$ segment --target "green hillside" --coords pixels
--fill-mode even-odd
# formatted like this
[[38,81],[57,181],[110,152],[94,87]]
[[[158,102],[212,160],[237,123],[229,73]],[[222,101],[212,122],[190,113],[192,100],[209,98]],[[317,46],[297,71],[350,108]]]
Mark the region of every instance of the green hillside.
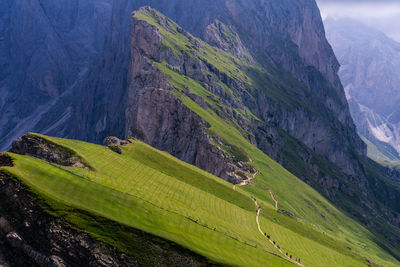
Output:
[[366,143],[368,151],[368,157],[384,166],[386,166],[390,168],[400,169],[400,163],[398,160],[397,161],[395,156],[389,156],[391,155],[389,151],[384,151],[388,153],[388,154],[383,153],[380,149],[366,138],[362,136],[361,135],[362,140]]
[[[81,216],[79,211],[106,218],[124,225],[132,227],[174,242],[216,262],[230,265],[251,266],[293,266],[258,230],[256,222],[256,207],[252,198],[256,198],[261,207],[260,226],[280,246],[283,252],[300,259],[303,266],[364,266],[369,261],[385,266],[394,266],[398,263],[377,245],[372,234],[337,210],[316,192],[256,149],[248,146],[250,155],[254,156],[254,163],[260,171],[249,187],[238,187],[234,189],[232,185],[197,168],[182,162],[139,141],[133,139],[131,144],[122,147],[122,154],[117,153],[106,147],[78,141],[60,139],[31,134],[34,138],[42,138],[76,153],[80,157],[90,166],[93,170],[61,166],[31,157],[8,153],[14,160],[14,166],[0,169],[17,178],[34,191],[50,208],[46,205],[48,211],[57,216],[61,216],[81,230],[89,233],[101,240],[114,245],[128,254],[135,254],[130,249],[130,241],[122,230],[109,233],[104,232],[107,226],[93,228],[93,223],[85,216]],[[277,212],[269,190],[273,192],[280,208],[295,213],[295,218]],[[247,143],[238,136],[234,135],[238,142]]]

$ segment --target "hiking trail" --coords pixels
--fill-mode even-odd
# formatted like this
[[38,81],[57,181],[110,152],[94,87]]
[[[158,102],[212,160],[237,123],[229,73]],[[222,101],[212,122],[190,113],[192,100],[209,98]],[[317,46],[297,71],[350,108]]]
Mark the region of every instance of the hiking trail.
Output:
[[[255,197],[252,198],[257,208],[257,210],[256,221],[258,229],[261,235],[267,239],[280,253],[282,256],[291,262],[299,266],[305,267],[304,266],[304,265],[298,262],[292,258],[290,258],[290,256],[285,254],[282,250],[274,241],[267,237],[267,235],[262,230],[259,221],[259,219],[261,211],[261,207],[258,203]],[[251,178],[250,177],[246,180],[242,181],[240,184],[232,186],[235,191],[236,190],[236,186],[244,186],[249,185],[252,179],[254,179],[258,172],[257,172],[253,174]],[[270,195],[272,199],[275,203],[275,208],[278,212],[279,209],[278,206],[278,202],[275,197],[274,193],[270,190],[269,191]]]

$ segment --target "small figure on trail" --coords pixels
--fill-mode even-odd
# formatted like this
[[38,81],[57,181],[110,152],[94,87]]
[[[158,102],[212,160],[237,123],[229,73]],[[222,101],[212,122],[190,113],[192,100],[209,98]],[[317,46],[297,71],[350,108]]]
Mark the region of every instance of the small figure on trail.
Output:
[[290,259],[292,259],[292,255],[290,255]]
[[277,245],[278,249],[280,249],[280,247],[281,246]]
[[299,257],[298,261],[300,264],[301,261]]
[[274,240],[273,242],[274,246],[276,243]]
[[288,256],[288,252],[286,252],[286,256]]
[[298,259],[296,257],[295,261],[297,262]]
[[270,239],[270,235],[267,235],[267,238]]

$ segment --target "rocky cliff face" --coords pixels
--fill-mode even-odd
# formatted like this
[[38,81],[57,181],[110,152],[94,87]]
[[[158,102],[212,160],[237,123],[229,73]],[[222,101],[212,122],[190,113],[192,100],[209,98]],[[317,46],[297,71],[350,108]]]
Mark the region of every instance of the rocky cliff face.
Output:
[[[198,60],[187,55],[180,57],[174,55],[171,49],[166,49],[161,35],[156,27],[133,16],[131,23],[131,62],[129,76],[126,116],[126,135],[138,138],[159,149],[167,151],[180,159],[197,166],[209,172],[233,183],[239,183],[240,179],[231,174],[236,168],[232,158],[227,156],[213,144],[213,138],[207,133],[208,123],[182,103],[174,94],[174,87],[170,83],[168,77],[158,68],[154,66],[153,61],[160,62],[165,61],[172,64],[190,76],[202,77],[206,67]],[[170,22],[160,16],[159,21],[167,27]],[[201,97],[197,97],[203,106],[205,106],[205,102]],[[191,36],[182,29],[178,29],[184,34]],[[144,12],[153,12],[149,7]],[[197,42],[193,38],[194,44]],[[196,97],[193,93],[191,97]]]
[[[176,21],[189,31],[215,45],[223,45],[222,39],[216,41],[215,29],[219,31],[225,39],[229,32],[235,32],[231,44],[226,42],[225,49],[236,49],[239,54],[248,52],[252,55],[256,56],[260,64],[274,65],[278,72],[287,71],[305,86],[305,90],[313,92],[313,99],[307,101],[312,104],[317,100],[320,105],[346,128],[348,133],[339,143],[345,142],[347,147],[353,146],[359,153],[363,153],[363,145],[354,133],[354,126],[351,120],[340,83],[336,74],[338,65],[331,49],[324,37],[324,31],[315,1],[305,0],[287,3],[283,1],[203,1],[193,0],[188,4],[184,1],[153,1],[103,0],[80,5],[75,3],[70,5],[32,2],[31,9],[18,8],[18,1],[14,3],[6,1],[5,8],[11,12],[3,14],[4,22],[13,21],[12,16],[18,16],[14,20],[22,21],[31,15],[39,16],[39,20],[46,23],[37,28],[44,32],[52,26],[63,39],[58,41],[67,52],[55,51],[52,57],[60,61],[57,68],[49,68],[53,71],[73,70],[72,66],[76,66],[74,74],[60,74],[62,84],[45,90],[60,93],[52,93],[47,97],[40,97],[40,102],[29,100],[33,107],[26,111],[26,116],[21,113],[21,108],[28,109],[28,105],[20,104],[24,96],[31,95],[27,91],[36,89],[41,92],[40,82],[35,82],[20,96],[13,96],[20,101],[6,100],[2,119],[5,131],[2,143],[3,147],[11,144],[12,140],[26,131],[32,131],[99,142],[109,135],[122,136],[126,130],[125,116],[120,115],[126,113],[126,88],[130,54],[129,41],[129,22],[130,12],[144,5],[151,5]],[[314,121],[318,118],[308,118],[304,121],[296,118],[286,130],[320,152],[326,151],[323,156],[331,156],[334,149],[327,149],[328,144],[319,145],[321,140],[314,140],[315,133],[310,132],[309,136],[295,135],[299,127],[310,120]],[[25,28],[9,27],[17,32],[10,32],[3,38],[7,47],[12,45],[12,37],[20,33],[22,42],[41,46],[38,30],[26,34]],[[9,92],[17,92],[9,85],[21,75],[13,71],[4,71],[2,90]],[[61,10],[68,24],[66,28],[56,14]],[[80,37],[86,30],[88,26],[93,34],[86,37]],[[337,155],[330,159],[342,165],[339,159],[344,156]],[[9,61],[19,62],[11,59],[12,53],[5,52]],[[322,129],[331,126],[323,126],[322,121],[316,124]],[[335,140],[324,134],[329,144]],[[67,59],[59,55],[78,55]],[[34,55],[21,56],[26,61]],[[34,54],[47,63],[44,56]],[[53,40],[49,38],[48,43],[54,47]],[[86,20],[91,18],[92,22],[87,25]],[[27,37],[31,35],[37,38],[32,40]],[[265,117],[269,112],[261,111]],[[307,92],[300,92],[307,98]],[[343,131],[334,129],[340,135]],[[61,64],[68,61],[72,64]],[[341,127],[338,123],[334,128]],[[21,10],[27,10],[25,15]],[[48,99],[41,105],[43,99]],[[225,29],[220,25],[227,25]],[[278,120],[285,121],[285,117]],[[7,73],[13,73],[10,77]]]
[[[364,136],[379,148],[390,160],[398,160],[400,151],[399,130],[400,125],[398,113],[400,109],[399,104],[399,89],[400,79],[398,74],[398,70],[400,66],[400,45],[382,33],[376,30],[363,25],[356,21],[348,19],[341,20],[327,20],[326,24],[329,40],[332,44],[339,59],[342,65],[340,75],[346,90],[347,98],[349,99],[351,110],[360,134]],[[385,148],[389,145],[398,151],[393,153],[393,149]]]
[[1,49],[0,56],[3,66],[0,72],[1,103],[0,108],[2,115],[0,119],[0,142],[2,149],[10,145],[15,137],[34,129],[44,132],[51,132],[66,135],[63,125],[73,116],[73,106],[70,100],[78,95],[73,95],[73,89],[86,79],[94,59],[103,51],[106,38],[105,32],[109,32],[109,22],[111,15],[111,1],[87,1],[83,4],[76,1],[42,1],[37,0],[28,2],[22,1],[2,1],[0,18],[1,24],[0,37]]

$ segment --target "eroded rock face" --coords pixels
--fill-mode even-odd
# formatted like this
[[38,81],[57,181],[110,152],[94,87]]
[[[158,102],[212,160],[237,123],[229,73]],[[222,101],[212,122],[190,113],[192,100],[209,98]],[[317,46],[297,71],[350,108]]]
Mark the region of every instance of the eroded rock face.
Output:
[[234,29],[218,20],[215,21],[215,22],[207,26],[204,31],[203,35],[206,42],[213,46],[220,48],[220,49],[231,53],[236,56],[240,58],[247,58],[246,53],[248,53],[247,49],[244,46],[239,36]]

